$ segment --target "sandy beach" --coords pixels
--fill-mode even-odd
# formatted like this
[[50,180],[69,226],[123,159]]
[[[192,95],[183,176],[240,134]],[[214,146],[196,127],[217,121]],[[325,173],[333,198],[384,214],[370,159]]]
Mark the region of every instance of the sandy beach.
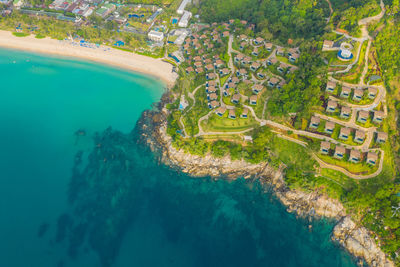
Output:
[[12,32],[0,30],[0,47],[3,47],[35,52],[80,58],[107,64],[150,75],[162,80],[169,88],[173,85],[177,77],[177,74],[172,72],[172,65],[168,63],[164,62],[160,59],[156,59],[104,46],[97,48],[93,48],[83,47],[75,43],[75,45],[70,41],[61,41],[48,38],[38,39],[32,35],[25,37],[17,37],[12,34]]

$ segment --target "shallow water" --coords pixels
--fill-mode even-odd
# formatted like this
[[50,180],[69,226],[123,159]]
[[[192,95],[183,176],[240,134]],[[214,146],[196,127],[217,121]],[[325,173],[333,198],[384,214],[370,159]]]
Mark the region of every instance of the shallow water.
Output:
[[[0,73],[3,78],[0,90],[0,215],[0,266],[99,266],[100,262],[120,267],[131,266],[355,266],[350,256],[330,241],[329,237],[333,224],[325,221],[313,222],[313,229],[309,231],[307,222],[295,218],[258,183],[241,179],[232,181],[192,178],[158,164],[153,155],[137,143],[135,132],[129,135],[141,113],[159,99],[164,85],[148,77],[92,63],[63,59],[8,50],[0,50]],[[69,214],[72,223],[65,232],[65,239],[57,238],[57,222],[60,214]],[[94,132],[102,132],[110,126],[124,135],[110,131],[100,135],[93,141]],[[83,151],[82,163],[73,165],[77,151]],[[83,242],[76,241],[76,236],[82,236]]]

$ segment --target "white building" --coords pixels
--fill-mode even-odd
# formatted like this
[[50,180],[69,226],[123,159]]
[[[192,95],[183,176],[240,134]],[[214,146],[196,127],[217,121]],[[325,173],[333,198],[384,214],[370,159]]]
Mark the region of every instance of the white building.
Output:
[[181,4],[180,5],[177,10],[178,15],[179,14],[183,14],[185,10],[187,4],[191,2],[191,0],[182,0]]
[[164,33],[152,30],[148,33],[148,38],[153,41],[158,42],[162,42],[164,38]]
[[184,12],[178,24],[179,27],[183,27],[185,28],[187,27],[192,16],[192,13],[188,11],[184,11]]

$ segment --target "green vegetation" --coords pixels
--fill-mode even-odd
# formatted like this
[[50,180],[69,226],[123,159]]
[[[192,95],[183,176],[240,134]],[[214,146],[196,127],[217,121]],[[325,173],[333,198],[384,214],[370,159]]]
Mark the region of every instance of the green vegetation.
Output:
[[13,32],[12,34],[17,37],[25,37],[31,35],[29,33],[17,32]]

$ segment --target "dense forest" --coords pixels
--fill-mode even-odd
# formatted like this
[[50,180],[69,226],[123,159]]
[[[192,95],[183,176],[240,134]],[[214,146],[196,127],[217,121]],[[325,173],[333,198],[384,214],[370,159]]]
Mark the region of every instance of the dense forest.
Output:
[[287,0],[283,1],[279,0],[263,0],[259,1],[249,0],[202,0],[199,11],[202,17],[208,22],[215,22],[226,21],[230,19],[243,19],[255,24],[256,30],[268,39],[274,38],[285,42],[290,38],[308,39],[317,37],[323,33],[326,23],[326,17],[329,15],[327,3],[324,1],[319,1],[307,0],[301,1]]

